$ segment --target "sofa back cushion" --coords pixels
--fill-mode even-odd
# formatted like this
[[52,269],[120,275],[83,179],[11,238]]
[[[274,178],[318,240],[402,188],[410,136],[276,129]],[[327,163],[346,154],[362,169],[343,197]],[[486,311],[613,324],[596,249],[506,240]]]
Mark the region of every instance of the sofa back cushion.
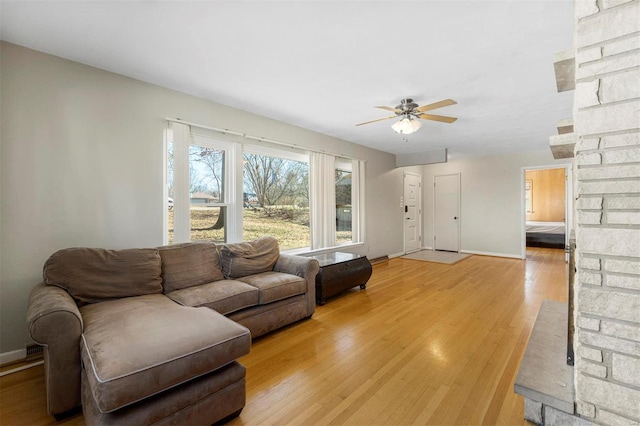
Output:
[[213,282],[224,279],[219,256],[216,245],[212,242],[189,242],[191,243],[176,244],[167,246],[159,247],[159,251],[162,264],[162,276],[164,291],[166,293],[185,288]]
[[54,285],[65,289],[78,303],[90,303],[119,298],[158,293],[162,293],[161,266],[160,257],[156,248],[114,250],[95,248],[68,248],[56,252],[45,262],[43,273],[44,282],[48,285]]
[[272,270],[279,257],[279,248],[277,240],[272,237],[265,236],[250,242],[234,243],[225,244],[221,248],[222,267],[224,275],[228,279],[239,278]]

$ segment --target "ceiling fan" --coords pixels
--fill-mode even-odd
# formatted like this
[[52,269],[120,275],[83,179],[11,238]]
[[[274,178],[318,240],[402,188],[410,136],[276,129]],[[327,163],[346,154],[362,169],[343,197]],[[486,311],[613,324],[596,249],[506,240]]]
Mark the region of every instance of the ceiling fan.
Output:
[[448,99],[433,103],[421,106],[413,102],[412,98],[403,98],[400,103],[394,107],[382,106],[376,106],[376,108],[392,111],[395,115],[382,118],[357,124],[359,126],[398,117],[402,118],[392,125],[393,130],[401,134],[410,134],[415,132],[421,127],[421,123],[417,119],[423,119],[437,121],[447,123],[454,123],[458,118],[429,114],[425,114],[426,111],[457,104],[457,102],[451,99]]

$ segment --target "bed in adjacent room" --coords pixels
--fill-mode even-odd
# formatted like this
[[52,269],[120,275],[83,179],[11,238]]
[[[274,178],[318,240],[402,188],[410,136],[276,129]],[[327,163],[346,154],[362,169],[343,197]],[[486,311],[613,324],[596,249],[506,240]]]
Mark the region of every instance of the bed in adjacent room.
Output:
[[526,221],[526,245],[530,247],[565,248],[565,232],[566,226],[564,222],[552,222],[530,221]]

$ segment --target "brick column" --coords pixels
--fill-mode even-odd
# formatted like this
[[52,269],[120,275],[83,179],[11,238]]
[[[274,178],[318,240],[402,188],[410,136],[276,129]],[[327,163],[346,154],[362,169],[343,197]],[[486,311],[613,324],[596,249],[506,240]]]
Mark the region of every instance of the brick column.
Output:
[[575,68],[574,129],[577,139],[574,165],[577,176],[576,225],[577,265],[575,311],[575,371],[576,411],[580,416],[601,424],[640,424],[640,0],[575,0]]

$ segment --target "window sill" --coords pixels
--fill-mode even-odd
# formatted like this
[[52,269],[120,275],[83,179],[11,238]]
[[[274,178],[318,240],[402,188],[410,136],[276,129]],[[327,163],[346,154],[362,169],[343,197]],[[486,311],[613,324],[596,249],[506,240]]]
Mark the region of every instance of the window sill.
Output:
[[286,250],[283,251],[283,253],[294,255],[307,256],[322,254],[340,251],[343,249],[350,249],[364,246],[364,242],[360,242],[356,243],[351,243],[318,249],[312,250],[308,247]]

